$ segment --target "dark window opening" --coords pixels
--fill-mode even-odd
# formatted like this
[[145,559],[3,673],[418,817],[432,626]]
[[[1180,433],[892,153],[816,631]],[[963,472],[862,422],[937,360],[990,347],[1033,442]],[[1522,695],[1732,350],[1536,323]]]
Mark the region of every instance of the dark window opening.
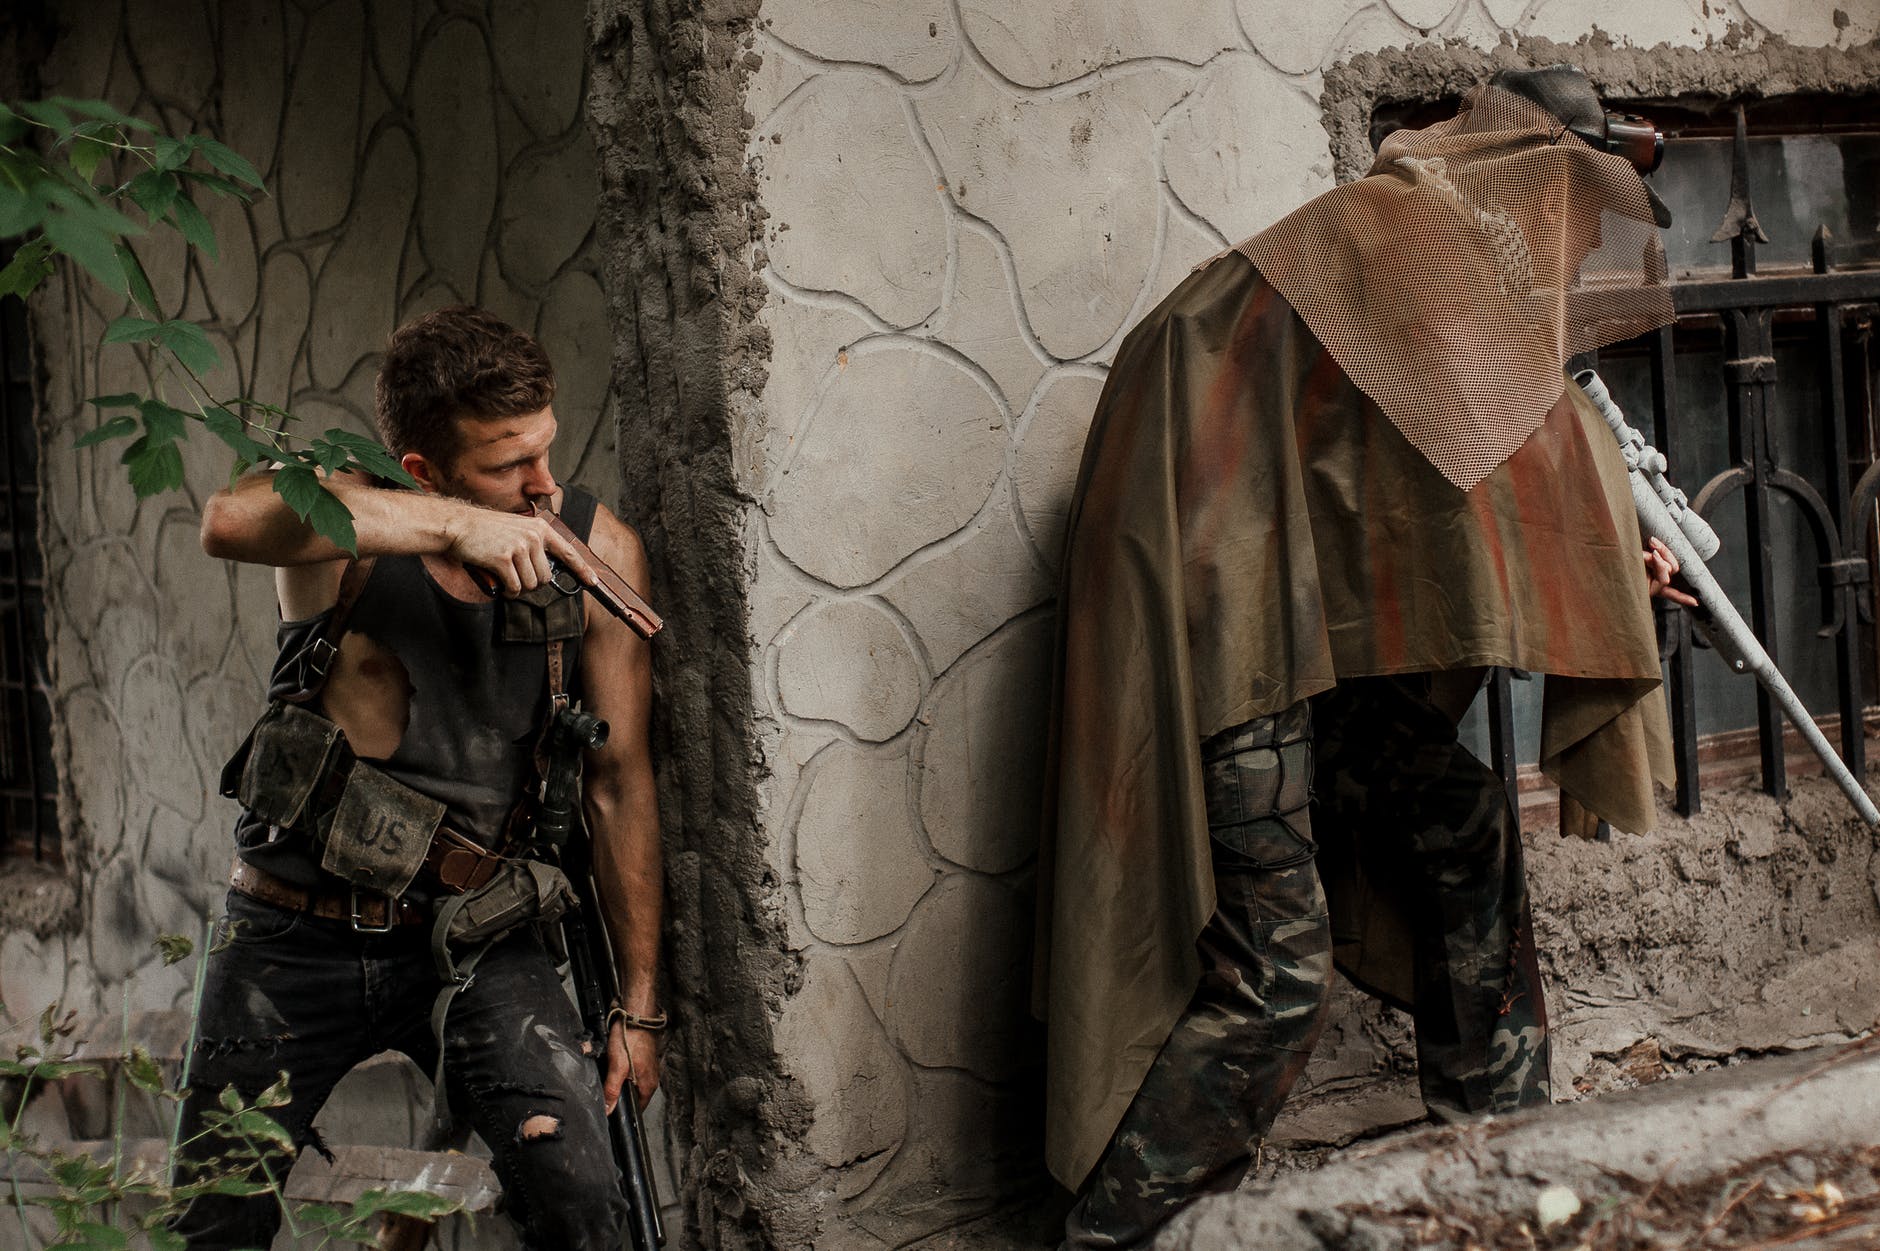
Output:
[[[44,575],[38,531],[38,433],[34,419],[30,348],[25,307],[18,298],[0,299],[0,501],[0,858],[22,858],[57,863],[61,850],[55,800],[55,773],[52,761],[44,621]],[[0,249],[0,265],[10,258],[10,249]]]

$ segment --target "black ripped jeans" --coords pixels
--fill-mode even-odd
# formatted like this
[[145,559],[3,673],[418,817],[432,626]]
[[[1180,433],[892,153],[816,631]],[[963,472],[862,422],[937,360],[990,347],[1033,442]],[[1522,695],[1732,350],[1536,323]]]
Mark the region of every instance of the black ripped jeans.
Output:
[[[409,926],[387,934],[358,934],[346,923],[295,913],[230,892],[225,945],[211,956],[182,1132],[189,1139],[226,1086],[251,1101],[285,1070],[292,1102],[268,1111],[299,1143],[318,1146],[311,1123],[338,1081],[358,1062],[385,1050],[402,1051],[428,1073],[438,1058],[429,1016],[440,983],[429,952],[427,926]],[[487,954],[451,1007],[444,1042],[451,1109],[471,1122],[492,1150],[507,1210],[530,1249],[619,1248],[625,1215],[604,1118],[598,1066],[583,1050],[583,1031],[546,950],[531,927],[506,937]],[[282,1219],[276,1199],[207,1195],[194,1202],[176,1226],[194,1250],[267,1247]],[[199,1158],[218,1154],[223,1140],[209,1135],[195,1146]]]

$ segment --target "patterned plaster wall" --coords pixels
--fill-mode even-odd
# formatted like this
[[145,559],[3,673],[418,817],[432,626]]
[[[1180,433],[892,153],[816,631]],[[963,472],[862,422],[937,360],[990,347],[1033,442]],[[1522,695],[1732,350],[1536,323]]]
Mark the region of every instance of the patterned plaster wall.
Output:
[[[336,424],[369,432],[377,354],[398,321],[449,302],[478,302],[541,337],[559,371],[557,471],[614,502],[620,481],[606,399],[610,338],[593,229],[599,175],[582,114],[586,36],[582,5],[568,3],[207,3],[60,5],[64,26],[40,75],[45,92],[101,97],[174,133],[211,132],[256,162],[271,194],[250,207],[205,203],[220,243],[219,263],[189,262],[172,240],[154,237],[142,250],[164,309],[205,323],[225,362],[213,385],[291,407],[314,433]],[[218,768],[260,708],[278,620],[269,571],[209,560],[197,543],[199,504],[227,480],[229,456],[204,435],[187,449],[188,490],[136,502],[112,448],[74,451],[71,439],[96,419],[85,397],[154,386],[128,347],[98,347],[105,322],[125,311],[122,300],[89,285],[54,285],[34,301],[34,333],[45,376],[42,409],[50,662],[69,854],[83,895],[78,929],[43,941],[16,931],[0,947],[0,991],[16,1010],[60,1000],[80,1012],[115,1009],[128,982],[133,1007],[172,1007],[185,996],[188,965],[162,969],[149,945],[160,931],[199,933],[204,915],[220,910],[234,808],[215,794]]]
[[[1356,53],[1458,40],[1483,49],[1522,35],[1577,41],[1596,28],[1623,44],[1696,46],[1768,36],[1846,47],[1875,38],[1880,5],[1685,0],[1361,0],[1288,6],[1261,0],[1187,0],[1143,5],[1077,0],[780,0],[763,7],[747,107],[767,229],[761,251],[774,349],[760,445],[748,455],[756,566],[751,618],[769,776],[763,792],[805,982],[782,1011],[778,1045],[817,1110],[806,1142],[871,1240],[930,1230],[1035,1176],[1040,1035],[1026,1013],[1032,888],[1057,554],[1084,433],[1110,359],[1125,331],[1199,261],[1259,229],[1334,181],[1319,98],[1326,66]],[[1376,1069],[1379,1039],[1353,1026],[1337,1072]]]

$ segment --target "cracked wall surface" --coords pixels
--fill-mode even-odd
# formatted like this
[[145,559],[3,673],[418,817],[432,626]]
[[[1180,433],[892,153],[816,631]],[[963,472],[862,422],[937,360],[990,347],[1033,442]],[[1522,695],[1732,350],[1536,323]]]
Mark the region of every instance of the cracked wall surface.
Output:
[[[1633,91],[1697,89],[1651,67],[1670,60],[1744,87],[1759,49],[1794,70],[1817,48],[1861,49],[1880,33],[1880,4],[1634,0],[1352,0],[1304,6],[1212,0],[1147,5],[979,0],[775,0],[763,6],[751,48],[763,58],[748,87],[749,156],[767,218],[758,249],[772,350],[759,427],[743,429],[739,449],[756,555],[749,624],[765,767],[759,798],[803,982],[777,1020],[778,1052],[815,1112],[801,1146],[826,1174],[825,1238],[859,1246],[897,1243],[984,1212],[1036,1182],[1041,1035],[1026,1013],[1033,868],[1058,546],[1085,430],[1110,359],[1126,330],[1199,261],[1254,232],[1363,164],[1333,136],[1358,135],[1379,92],[1434,96],[1476,80],[1490,63],[1581,57]],[[1351,993],[1284,1130],[1301,1150],[1372,1131],[1413,1106],[1403,1025]],[[1552,974],[1567,986],[1562,1073],[1570,1081],[1655,1027],[1653,1008],[1594,1044],[1584,951],[1559,958]],[[1567,906],[1566,931],[1594,933],[1572,875],[1646,871],[1602,848],[1537,857],[1537,892]],[[1856,907],[1842,931],[1872,945],[1874,912]],[[1585,944],[1631,969],[1634,954],[1601,941]],[[1707,951],[1713,935],[1674,938]]]

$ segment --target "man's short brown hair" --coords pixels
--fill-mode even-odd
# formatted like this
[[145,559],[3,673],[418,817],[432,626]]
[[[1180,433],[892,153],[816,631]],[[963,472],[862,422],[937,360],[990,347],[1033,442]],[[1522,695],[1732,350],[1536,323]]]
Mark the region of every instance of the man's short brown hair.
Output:
[[443,308],[406,323],[394,332],[376,379],[376,422],[382,442],[395,456],[414,451],[439,464],[446,463],[458,448],[457,419],[498,419],[537,412],[551,404],[555,388],[552,366],[535,338],[477,307],[459,305]]

